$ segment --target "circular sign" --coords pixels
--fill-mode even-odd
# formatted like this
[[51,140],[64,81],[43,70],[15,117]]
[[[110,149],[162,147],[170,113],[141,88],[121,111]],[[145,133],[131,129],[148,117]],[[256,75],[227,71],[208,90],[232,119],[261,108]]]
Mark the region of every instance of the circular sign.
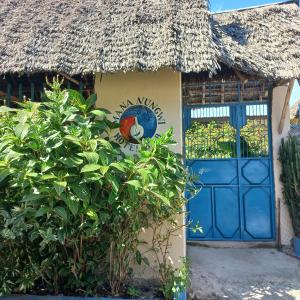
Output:
[[150,138],[154,136],[156,132],[158,124],[156,115],[150,108],[144,105],[133,105],[126,109],[122,114],[119,121],[120,125],[120,132],[123,138],[129,143],[138,144],[138,141],[144,138]]

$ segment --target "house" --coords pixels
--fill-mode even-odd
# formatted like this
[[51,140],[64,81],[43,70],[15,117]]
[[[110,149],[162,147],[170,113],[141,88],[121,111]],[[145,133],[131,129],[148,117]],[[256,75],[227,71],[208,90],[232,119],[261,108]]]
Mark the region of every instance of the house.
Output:
[[209,14],[207,0],[151,0],[147,1],[63,0],[3,0],[0,5],[0,95],[6,105],[13,105],[16,100],[22,101],[24,95],[34,101],[40,101],[45,75],[59,74],[64,77],[66,86],[79,89],[84,93],[97,92],[99,105],[112,111],[112,119],[122,124],[123,129],[114,131],[111,135],[123,148],[126,153],[136,153],[137,138],[156,136],[173,126],[176,143],[174,150],[182,154],[191,175],[190,184],[195,193],[187,191],[188,203],[188,222],[202,225],[203,233],[189,230],[174,240],[171,255],[175,262],[185,254],[186,241],[199,242],[250,242],[271,244],[289,244],[293,234],[288,212],[282,197],[278,151],[281,139],[287,135],[289,130],[289,100],[294,81],[300,78],[300,11],[298,5],[293,1],[215,14]]

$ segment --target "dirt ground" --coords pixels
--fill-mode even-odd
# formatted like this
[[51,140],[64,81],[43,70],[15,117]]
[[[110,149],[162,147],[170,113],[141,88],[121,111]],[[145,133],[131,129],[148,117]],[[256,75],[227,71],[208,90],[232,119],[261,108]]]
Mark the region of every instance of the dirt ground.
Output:
[[222,299],[235,300],[251,300],[255,299],[264,300],[279,300],[300,300],[300,260],[287,255],[280,252],[275,249],[238,249],[228,248],[224,249],[193,246],[188,246],[188,255],[191,260],[191,277],[192,281],[190,295],[189,299],[210,300]]

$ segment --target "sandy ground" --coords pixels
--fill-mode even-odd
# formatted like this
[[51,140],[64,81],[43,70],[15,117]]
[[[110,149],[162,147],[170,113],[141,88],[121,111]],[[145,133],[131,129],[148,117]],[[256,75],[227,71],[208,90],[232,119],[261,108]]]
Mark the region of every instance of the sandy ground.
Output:
[[274,300],[289,300],[300,299],[300,260],[289,256],[274,249],[235,249],[229,248],[225,249],[213,248],[208,248],[196,246],[188,246],[188,255],[191,260],[191,275],[192,283],[189,299],[212,300],[218,299],[239,300],[241,299],[246,300],[258,299],[263,300],[267,299]]

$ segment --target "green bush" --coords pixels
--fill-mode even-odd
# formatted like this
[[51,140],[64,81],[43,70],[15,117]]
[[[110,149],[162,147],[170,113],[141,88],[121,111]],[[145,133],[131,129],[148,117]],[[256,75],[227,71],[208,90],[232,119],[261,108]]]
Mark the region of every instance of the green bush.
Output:
[[[24,102],[20,110],[1,107],[0,119],[0,294],[33,292],[69,295],[73,294],[94,295],[107,290],[114,296],[124,292],[132,272],[131,266],[135,263],[149,263],[142,253],[138,250],[141,243],[140,236],[143,228],[154,228],[166,222],[176,229],[176,215],[181,214],[185,201],[183,194],[185,183],[185,172],[179,156],[170,151],[168,147],[172,140],[172,130],[161,137],[142,141],[138,155],[131,157],[124,156],[117,145],[109,140],[109,133],[116,125],[108,120],[106,110],[93,108],[96,101],[95,94],[85,100],[77,91],[60,89],[61,83],[55,79],[49,91],[45,91],[46,101],[42,103]],[[163,277],[161,281],[162,286],[171,284]],[[153,245],[149,245],[149,251],[158,251]],[[168,254],[169,243],[163,251]],[[180,270],[173,270],[180,276]]]
[[289,137],[287,141],[282,140],[280,150],[280,158],[282,165],[282,171],[281,180],[283,184],[283,191],[285,200],[288,206],[296,236],[300,238],[300,153],[297,148],[296,137]]

